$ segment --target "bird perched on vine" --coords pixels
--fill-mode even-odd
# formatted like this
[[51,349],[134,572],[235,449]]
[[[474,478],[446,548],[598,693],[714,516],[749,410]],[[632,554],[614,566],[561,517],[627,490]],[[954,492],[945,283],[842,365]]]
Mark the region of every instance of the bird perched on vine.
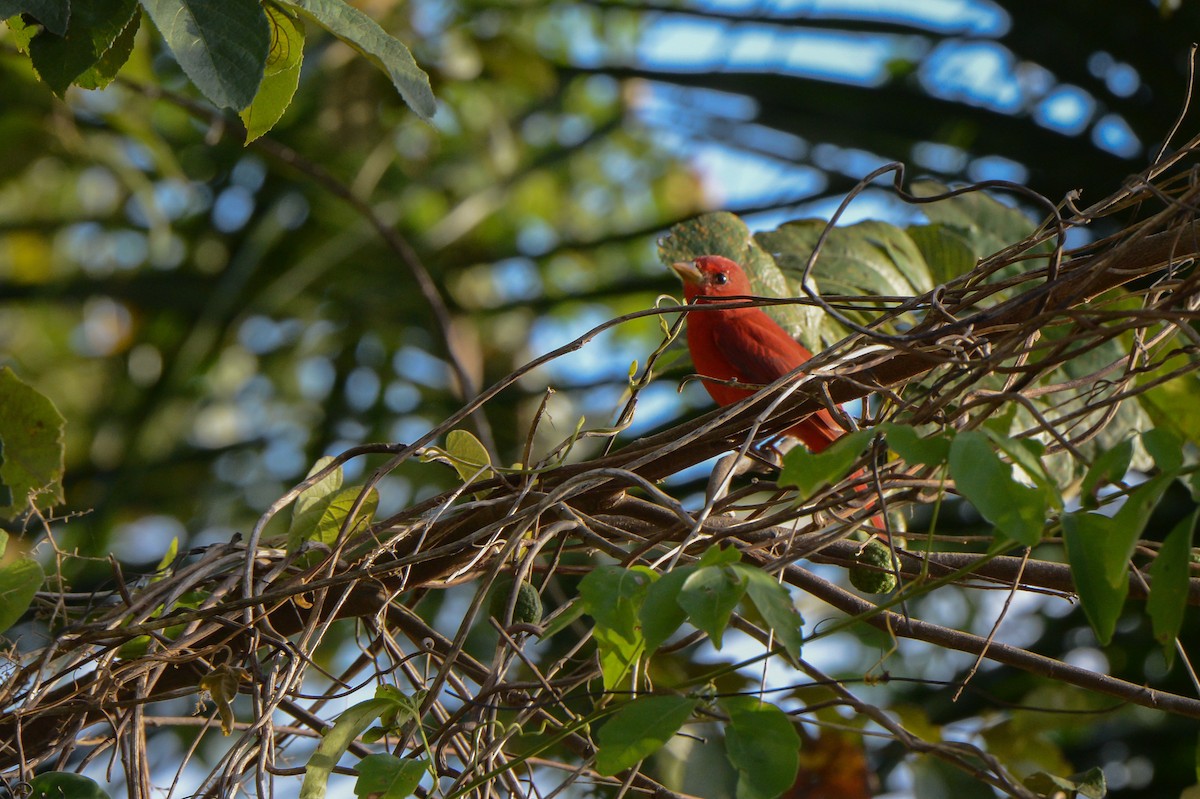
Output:
[[[758,387],[771,383],[810,360],[813,354],[793,338],[759,307],[744,307],[692,313],[688,315],[686,336],[689,350],[697,373],[703,378],[702,383],[717,405],[726,406],[751,396]],[[683,281],[685,298],[690,303],[702,304],[753,295],[748,276],[739,264],[722,256],[705,255],[688,262],[675,263],[671,267]],[[844,433],[827,409],[821,409],[785,432],[804,443],[811,452],[821,452]],[[749,388],[730,385],[731,381],[748,384]]]

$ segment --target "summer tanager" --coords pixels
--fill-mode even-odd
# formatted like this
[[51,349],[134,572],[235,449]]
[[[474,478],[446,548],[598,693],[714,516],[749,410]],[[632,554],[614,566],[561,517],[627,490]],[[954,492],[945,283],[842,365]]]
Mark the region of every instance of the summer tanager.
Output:
[[[718,381],[735,381],[758,387],[771,383],[808,361],[813,354],[794,339],[760,308],[746,307],[690,313],[687,320],[687,343],[696,371],[701,377],[713,379],[701,381],[717,405],[726,406],[752,395],[756,388],[742,388]],[[683,281],[686,301],[702,304],[737,297],[753,296],[749,280],[740,265],[724,257],[710,255],[671,265]],[[844,432],[827,410],[821,409],[788,430],[787,434],[799,439],[813,452],[823,451]]]

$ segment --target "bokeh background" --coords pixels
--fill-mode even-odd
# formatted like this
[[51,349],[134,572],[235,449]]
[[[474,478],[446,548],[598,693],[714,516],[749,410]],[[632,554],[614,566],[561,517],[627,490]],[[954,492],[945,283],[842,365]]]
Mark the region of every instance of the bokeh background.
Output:
[[[229,540],[325,455],[368,441],[412,441],[462,405],[467,396],[608,318],[649,307],[678,286],[656,257],[655,241],[670,224],[709,209],[733,210],[759,230],[799,217],[826,217],[861,176],[889,160],[947,182],[1003,180],[1024,184],[1056,202],[1077,191],[1083,203],[1100,199],[1151,161],[1185,107],[1191,43],[1200,31],[1200,5],[1106,0],[995,3],[978,0],[758,2],[466,2],[369,0],[358,5],[407,43],[431,77],[440,108],[431,125],[417,120],[378,71],[343,45],[311,32],[300,91],[266,146],[243,147],[237,129],[195,108],[195,91],[145,28],[122,81],[103,91],[52,98],[0,28],[0,360],[55,401],[67,420],[67,517],[52,525],[76,591],[111,579],[110,552],[132,573],[153,569],[174,537],[191,546]],[[951,702],[935,688],[914,685],[911,700],[940,725],[966,719],[963,733],[1031,743],[1051,729],[1057,753],[1079,768],[1104,765],[1115,797],[1175,795],[1193,781],[1194,736],[1168,720],[1139,730],[1130,714],[1062,720],[1015,711],[1004,718],[974,715],[998,696],[1023,705],[1030,686],[1012,675],[977,682],[987,700]],[[502,461],[518,461],[530,420],[551,386],[544,446],[568,436],[581,418],[602,426],[618,413],[632,360],[644,361],[660,339],[656,321],[642,319],[601,335],[580,351],[533,372],[488,405],[480,434]],[[409,271],[360,214],[279,153],[291,149],[369,203],[408,240],[445,297],[467,384],[448,365],[445,339]],[[1024,636],[1078,662],[1144,673],[1136,628],[1102,654],[1078,613],[1039,619]],[[626,441],[708,407],[697,385],[676,391],[687,360],[668,358],[669,371],[646,390]],[[454,485],[456,475],[414,465],[392,473],[381,487],[381,514]],[[853,205],[846,218],[920,219],[881,184]],[[899,774],[886,787],[927,797],[968,790],[931,764],[931,776]],[[947,602],[945,623],[970,627],[985,602]],[[694,491],[700,473],[677,476],[677,491]],[[1195,133],[1195,111],[1182,115],[1181,137]]]

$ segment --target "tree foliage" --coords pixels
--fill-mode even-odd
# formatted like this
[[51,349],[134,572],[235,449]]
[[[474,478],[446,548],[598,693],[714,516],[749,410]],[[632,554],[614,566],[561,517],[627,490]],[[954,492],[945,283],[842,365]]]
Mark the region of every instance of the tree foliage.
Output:
[[[1195,480],[1195,140],[1174,98],[1183,94],[1183,49],[1137,47],[1142,30],[1175,42],[1196,10],[1123,9],[1119,28],[1096,29],[1088,59],[1043,43],[1045,17],[1070,11],[1010,3],[1004,20],[938,28],[930,19],[779,14],[626,3],[349,5],[339,0],[127,3],[102,16],[82,1],[4,0],[0,238],[4,361],[0,376],[0,626],[11,643],[0,678],[0,777],[37,795],[233,795],[237,790],[319,797],[351,783],[357,796],[584,793],[759,797],[866,796],[875,790],[1014,797],[1174,795],[1195,783],[1194,572]],[[806,367],[737,406],[711,412],[678,340],[682,322],[665,263],[719,253],[746,264],[761,305],[819,354]],[[760,37],[879,46],[883,72],[852,86],[788,62],[739,62],[740,42]],[[717,145],[727,158],[788,159],[812,178],[719,199],[687,158]],[[822,406],[856,429],[820,455],[761,446]],[[1016,100],[985,94],[951,71],[969,51],[1026,77]],[[1076,89],[1095,101],[1078,131],[1056,127],[1053,104]],[[695,43],[664,64],[643,48],[674,25]],[[865,524],[883,513],[886,538]]]

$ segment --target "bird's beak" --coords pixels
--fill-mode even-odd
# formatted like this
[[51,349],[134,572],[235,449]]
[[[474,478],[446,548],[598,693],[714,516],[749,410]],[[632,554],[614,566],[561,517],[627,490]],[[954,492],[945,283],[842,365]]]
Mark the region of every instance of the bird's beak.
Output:
[[700,285],[703,281],[701,273],[699,269],[694,262],[679,262],[671,264],[671,267],[685,284]]

